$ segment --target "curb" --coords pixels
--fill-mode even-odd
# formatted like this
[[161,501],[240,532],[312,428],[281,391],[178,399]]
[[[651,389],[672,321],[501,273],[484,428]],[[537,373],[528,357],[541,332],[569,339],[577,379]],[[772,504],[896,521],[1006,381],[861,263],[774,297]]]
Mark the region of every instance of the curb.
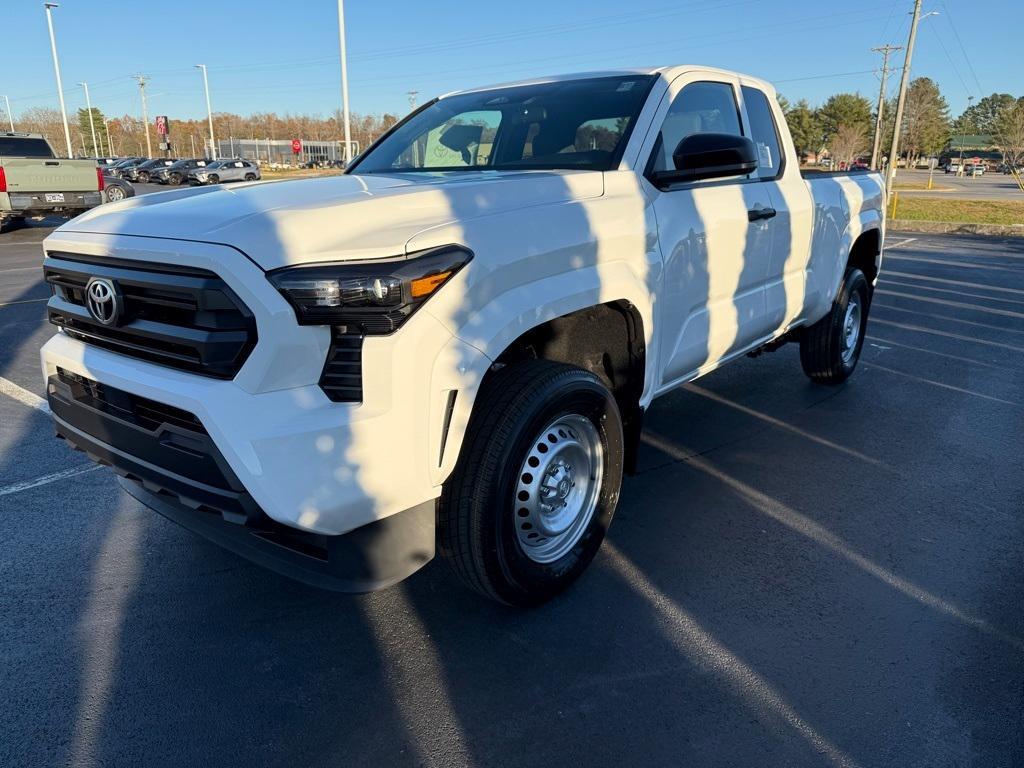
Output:
[[896,219],[889,219],[886,223],[888,230],[897,231],[906,231],[933,234],[969,234],[1008,237],[1024,237],[1024,224],[986,224],[955,222],[939,222],[918,220]]

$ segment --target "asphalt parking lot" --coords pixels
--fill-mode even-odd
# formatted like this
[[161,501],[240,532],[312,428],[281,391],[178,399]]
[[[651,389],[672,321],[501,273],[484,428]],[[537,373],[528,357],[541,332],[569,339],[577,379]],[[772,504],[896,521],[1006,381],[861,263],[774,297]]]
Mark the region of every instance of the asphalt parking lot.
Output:
[[438,561],[391,590],[359,597],[323,593],[261,570],[173,525],[121,493],[109,473],[57,442],[34,397],[43,395],[37,352],[48,336],[39,243],[50,229],[37,226],[0,235],[0,617],[0,765],[619,766],[1020,766],[1024,759],[1024,240],[901,234],[891,237],[860,369],[844,387],[829,390],[806,381],[794,346],[731,365],[657,402],[648,415],[640,475],[627,480],[616,521],[595,566],[572,591],[541,609],[518,613],[484,602],[461,588]]
[[[940,170],[936,170],[933,175],[934,190],[915,189],[900,190],[900,196],[937,196],[966,199],[1024,200],[1024,194],[1012,176],[991,171],[979,177],[958,176],[954,174],[947,174]],[[898,174],[898,181],[915,185],[927,183],[929,175],[927,170],[916,169],[906,170],[901,169]]]

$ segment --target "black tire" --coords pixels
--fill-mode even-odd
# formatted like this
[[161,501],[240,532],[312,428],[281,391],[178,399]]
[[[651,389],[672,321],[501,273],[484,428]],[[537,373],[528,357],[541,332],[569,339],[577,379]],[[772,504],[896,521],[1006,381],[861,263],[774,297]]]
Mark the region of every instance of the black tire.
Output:
[[148,183],[150,177],[148,172],[139,172],[138,179],[139,183]]
[[208,177],[208,183],[213,184],[218,184],[220,181],[218,174],[210,174]]
[[118,202],[126,198],[127,194],[123,188],[119,185],[114,184],[107,186],[107,198],[108,202]]
[[249,182],[257,180],[255,174],[250,173],[245,175],[244,180]]
[[[838,294],[829,313],[813,325],[805,329],[800,340],[800,356],[803,369],[807,376],[817,382],[830,385],[837,385],[845,381],[855,370],[863,346],[871,296],[870,286],[863,272],[855,268],[849,268],[846,273]],[[852,302],[859,304],[859,310],[855,319],[848,317]],[[847,344],[849,329],[856,325],[856,340]]]
[[173,185],[182,185],[182,175],[179,173],[171,173],[168,177],[168,184]]
[[[480,391],[455,470],[444,487],[438,511],[438,549],[464,583],[482,595],[512,606],[534,606],[556,596],[582,574],[598,551],[618,504],[623,462],[623,434],[620,414],[613,396],[599,378],[583,369],[547,361],[526,361],[492,373]],[[527,554],[520,540],[521,510],[515,494],[524,462],[535,460],[531,453],[542,447],[533,443],[548,425],[563,417],[588,419],[601,448],[601,483],[593,485],[597,499],[590,519],[571,548],[556,560],[542,564]]]

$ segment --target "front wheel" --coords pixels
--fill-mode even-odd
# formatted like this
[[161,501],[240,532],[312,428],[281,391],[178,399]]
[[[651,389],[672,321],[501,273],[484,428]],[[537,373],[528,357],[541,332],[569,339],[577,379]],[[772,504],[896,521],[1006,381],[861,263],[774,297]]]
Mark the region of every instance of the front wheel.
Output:
[[846,380],[855,370],[863,346],[870,303],[870,291],[867,279],[859,269],[849,268],[846,273],[838,294],[829,313],[813,325],[805,329],[800,341],[800,356],[804,372],[813,380],[824,384],[837,385]]
[[182,181],[182,175],[179,173],[171,173],[168,177],[168,183],[171,185],[181,185]]
[[495,371],[480,390],[457,466],[442,493],[438,519],[438,549],[469,588],[508,605],[524,606],[542,603],[562,591],[581,575],[598,551],[616,509],[622,477],[623,441],[621,418],[614,398],[602,381],[582,368],[546,361],[529,361]]
[[208,183],[213,184],[218,184],[220,181],[218,174],[210,174],[208,177]]

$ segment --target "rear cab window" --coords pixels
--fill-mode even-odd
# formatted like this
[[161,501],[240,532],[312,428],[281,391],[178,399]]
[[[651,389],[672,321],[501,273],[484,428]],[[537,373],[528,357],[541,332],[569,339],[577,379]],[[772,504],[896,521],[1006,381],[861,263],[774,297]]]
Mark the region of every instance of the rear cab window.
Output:
[[46,140],[41,138],[31,138],[0,136],[0,156],[13,157],[39,158],[54,159],[54,153]]
[[741,90],[751,130],[751,138],[754,142],[758,152],[758,164],[757,177],[763,179],[776,179],[781,173],[784,159],[781,152],[781,143],[776,123],[766,94],[758,88],[750,86],[742,86]]

